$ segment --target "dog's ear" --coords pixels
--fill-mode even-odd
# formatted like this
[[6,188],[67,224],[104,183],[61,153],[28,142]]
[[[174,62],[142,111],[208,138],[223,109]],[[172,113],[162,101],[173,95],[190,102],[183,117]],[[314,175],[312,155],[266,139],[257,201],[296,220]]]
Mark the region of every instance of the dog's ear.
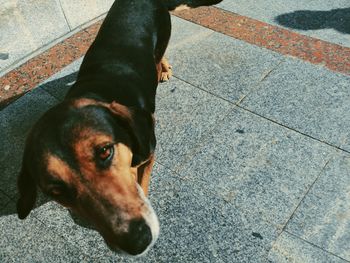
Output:
[[23,159],[22,169],[21,167],[20,175],[19,173],[17,184],[19,193],[19,198],[17,202],[17,209],[18,217],[21,219],[25,219],[33,208],[34,207],[37,195],[37,190],[36,183],[30,173],[27,169]]
[[116,102],[112,102],[109,107],[112,112],[118,119],[122,119],[127,126],[127,130],[132,140],[131,145],[133,154],[132,167],[136,166],[143,161],[148,159],[150,155],[155,149],[156,141],[154,131],[154,122],[153,115],[149,112],[145,110],[137,108],[131,107],[127,107]]

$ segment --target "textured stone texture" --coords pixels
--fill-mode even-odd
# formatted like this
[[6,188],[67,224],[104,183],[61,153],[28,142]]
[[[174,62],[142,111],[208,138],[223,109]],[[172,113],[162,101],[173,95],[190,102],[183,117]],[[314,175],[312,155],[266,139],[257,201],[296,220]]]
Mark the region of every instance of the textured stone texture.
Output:
[[0,216],[0,226],[2,237],[0,240],[0,261],[3,262],[86,262],[89,260],[87,256],[82,253],[77,247],[69,245],[61,236],[56,234],[39,221],[32,217],[30,217],[23,221],[18,220],[16,215]]
[[173,77],[167,84],[162,84],[158,87],[158,91],[156,103],[156,124],[157,148],[156,155],[159,162],[173,170],[177,169],[183,165],[183,163],[187,161],[188,157],[195,148],[200,142],[207,132],[211,130],[224,118],[228,111],[234,105],[215,97],[204,91],[197,89],[186,83]]
[[77,0],[73,1],[67,0],[60,0],[66,17],[69,25],[71,29],[73,29],[89,21],[94,18],[99,16],[107,12],[115,0]]
[[183,179],[190,180],[197,184],[201,183],[203,187],[209,189],[217,195],[226,200],[248,217],[257,219],[275,225],[281,229],[287,222],[301,200],[317,177],[328,160],[333,150],[329,147],[249,113],[235,109],[216,127],[210,135],[203,139],[201,145],[196,152],[187,158],[187,162],[180,171]]
[[247,45],[242,42],[220,34],[214,33],[204,39],[194,39],[179,46],[175,49],[170,49],[168,55],[173,66],[174,74],[184,80],[209,92],[232,102],[236,102],[243,97],[258,84],[262,78],[282,60],[281,56],[258,47]]
[[1,34],[0,43],[0,53],[8,53],[9,55],[8,59],[4,60],[0,60],[0,72],[4,69],[40,47],[69,32],[69,28],[66,22],[58,0],[43,1],[29,0],[21,0],[17,1],[11,0],[0,0],[0,30]]
[[350,262],[350,234],[349,230],[350,224],[350,175],[350,155],[344,156],[336,156],[330,161],[313,187],[301,204],[288,225],[286,230],[328,251],[340,256]]
[[346,113],[350,112],[350,92],[349,87],[350,81],[350,77],[334,73],[299,60],[291,59],[287,59],[261,83],[258,89],[247,97],[243,102],[243,106],[268,118],[309,135],[322,141],[325,141],[338,147],[342,145],[343,148],[350,151],[350,146],[347,140],[350,136],[350,115]]
[[270,263],[276,263],[336,263],[343,263],[348,262],[329,253],[302,240],[284,231],[273,245],[268,257]]
[[[311,1],[305,0],[296,1],[270,0],[251,0],[225,1],[225,0],[217,6],[220,8],[243,15],[272,24],[282,26],[309,36],[315,37],[327,41],[343,45],[350,47],[350,37],[345,37],[343,32],[336,30],[343,24],[338,20],[341,18],[349,22],[349,17],[346,11],[349,7],[349,4],[347,0],[339,0],[331,1],[315,0]],[[325,29],[329,28],[332,33],[324,34]],[[341,11],[342,15],[338,12]]]
[[0,181],[0,189],[9,196],[16,196],[16,182],[18,173],[20,170],[25,139],[30,129],[35,122],[43,113],[57,102],[57,100],[44,91],[39,89],[33,90],[35,91],[30,92],[0,112],[0,166],[2,170]]

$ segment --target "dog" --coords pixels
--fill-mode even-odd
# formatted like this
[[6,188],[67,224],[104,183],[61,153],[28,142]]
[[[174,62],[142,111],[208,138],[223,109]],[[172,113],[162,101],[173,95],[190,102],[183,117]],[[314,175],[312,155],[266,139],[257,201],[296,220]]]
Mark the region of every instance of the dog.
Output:
[[101,235],[109,247],[114,251],[135,255],[143,254],[155,243],[159,233],[159,221],[147,197],[150,177],[155,158],[154,153],[156,142],[154,130],[155,122],[154,118],[156,89],[159,82],[167,80],[171,77],[171,67],[163,57],[170,37],[171,24],[169,11],[177,9],[194,8],[199,6],[217,4],[220,0],[116,0],[110,9],[94,41],[88,50],[80,67],[75,84],[71,87],[63,101],[46,112],[31,129],[26,141],[21,169],[18,179],[19,198],[17,204],[17,212],[20,219],[26,218],[35,205],[38,187],[46,195],[66,207],[93,226]]

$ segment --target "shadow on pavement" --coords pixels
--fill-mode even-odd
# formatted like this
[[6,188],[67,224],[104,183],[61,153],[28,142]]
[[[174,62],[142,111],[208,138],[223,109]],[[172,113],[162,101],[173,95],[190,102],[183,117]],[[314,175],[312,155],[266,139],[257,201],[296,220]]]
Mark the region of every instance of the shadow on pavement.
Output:
[[[16,214],[16,202],[18,198],[17,187],[17,176],[20,170],[25,142],[27,136],[31,128],[34,124],[47,109],[55,105],[56,99],[61,100],[69,88],[69,84],[76,79],[77,73],[73,73],[64,77],[43,84],[0,111],[0,166],[2,171],[0,178],[0,187],[1,191],[11,198],[11,202],[4,208],[0,207],[0,216],[12,214]],[[49,200],[39,193],[35,208],[41,206]],[[54,95],[55,99],[46,93],[39,90],[44,89]],[[45,104],[45,98],[51,98],[50,103]],[[46,95],[40,98],[44,94]]]
[[310,30],[325,29],[332,28],[342,33],[346,34],[350,34],[350,8],[345,8],[341,9],[335,9],[328,11],[317,11],[301,10],[293,12],[280,15],[275,18],[275,21],[279,24],[286,27],[295,29],[304,30]]

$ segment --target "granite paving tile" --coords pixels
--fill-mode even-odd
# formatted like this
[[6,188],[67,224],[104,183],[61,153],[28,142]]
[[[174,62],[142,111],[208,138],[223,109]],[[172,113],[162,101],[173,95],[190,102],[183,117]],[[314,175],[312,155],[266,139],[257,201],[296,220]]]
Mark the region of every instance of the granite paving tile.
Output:
[[48,1],[25,0],[11,1],[2,0],[0,3],[0,31],[2,35],[0,39],[0,53],[8,53],[8,59],[4,60],[0,60],[0,71],[11,65],[22,58],[51,41],[69,32],[69,28],[66,22],[58,0]]
[[247,94],[250,90],[254,88],[265,75],[280,63],[282,56],[273,52],[254,46],[245,44],[246,43],[218,33],[214,33],[203,39],[197,39],[177,46],[177,48],[168,50],[167,54],[173,67],[174,75],[190,83],[232,102],[236,102]]
[[150,262],[196,262],[264,262],[272,242],[277,236],[277,228],[260,220],[247,216],[225,199],[222,195],[218,195],[199,180],[185,180],[181,174],[176,174],[158,164],[153,174],[151,189],[153,203],[159,216],[161,227],[161,235],[153,250],[149,251]]
[[172,27],[170,40],[168,45],[167,50],[176,50],[181,48],[181,46],[187,43],[192,43],[196,41],[201,41],[215,32],[204,27],[199,26],[193,23],[177,17],[172,14],[171,19]]
[[336,155],[329,163],[318,180],[305,198],[289,223],[287,227],[287,231],[308,241],[349,261],[350,261],[350,207],[350,155]]
[[88,262],[88,258],[75,246],[69,246],[62,237],[54,233],[33,217],[29,217],[23,221],[19,220],[16,215],[9,215],[5,216],[0,216],[0,226],[2,238],[0,240],[0,261],[3,262]]
[[71,29],[73,29],[107,12],[110,8],[114,1],[112,0],[77,0],[73,1],[67,0],[60,0],[63,9],[69,25]]
[[255,91],[245,98],[242,105],[246,108],[268,118],[313,137],[339,147],[341,144],[344,150],[350,151],[350,147],[349,142],[343,143],[350,135],[350,106],[349,102],[350,98],[350,77],[332,72],[317,66],[295,59],[288,59],[267,77]]
[[62,69],[61,71],[53,75],[38,87],[43,89],[46,91],[58,100],[61,101],[63,100],[65,96],[69,89],[76,80],[77,75],[83,58],[80,58]]
[[32,216],[36,218],[40,221],[54,233],[63,237],[64,239],[70,247],[78,247],[80,251],[96,258],[102,257],[107,258],[116,256],[105,244],[103,238],[94,230],[80,220],[70,214],[68,210],[55,202],[51,201],[39,206],[32,212]]
[[204,91],[198,89],[176,78],[172,78],[169,82],[158,86],[158,90],[156,100],[156,113],[155,111],[157,145],[156,152],[157,160],[164,165],[174,170],[181,166],[186,160],[189,154],[201,140],[204,134],[205,134],[214,127],[216,123],[223,119],[225,115],[233,106],[229,103],[215,97]]
[[0,190],[0,214],[2,213],[3,209],[10,201],[11,199],[6,195],[2,192]]
[[[254,0],[224,1],[217,6],[226,10],[266,22],[270,24],[282,26],[291,30],[310,36],[334,43],[350,47],[349,31],[347,34],[338,30],[339,25],[334,24],[345,14],[349,14],[345,11],[349,8],[349,4],[347,0],[324,1],[320,0],[306,1],[308,0],[296,1],[270,0],[266,1],[260,0],[256,1]],[[323,34],[328,27],[327,33]]]
[[60,233],[66,241],[67,246],[71,247],[75,246],[91,260],[95,262],[170,262],[200,262],[230,262],[234,259],[238,262],[263,262],[267,257],[267,253],[278,234],[278,229],[265,222],[243,215],[221,196],[211,192],[209,188],[207,190],[202,184],[184,180],[174,173],[160,164],[156,164],[153,172],[150,190],[150,199],[160,219],[161,229],[160,237],[153,248],[144,257],[134,258],[116,254],[108,250],[101,237],[94,231],[75,224],[66,210],[58,205],[51,202],[36,209],[32,216],[38,219],[55,234]]
[[16,182],[18,173],[21,165],[25,139],[32,126],[41,115],[48,109],[57,103],[57,100],[43,90],[35,89],[19,99],[4,109],[0,111],[0,167],[2,168],[2,172],[0,182],[0,189],[9,196],[13,197],[16,196]]
[[203,182],[207,188],[217,195],[224,198],[251,218],[257,218],[262,221],[275,225],[280,229],[286,224],[293,212],[318,176],[334,150],[328,146],[306,137],[240,109],[234,109],[215,129],[212,133],[204,138],[200,147],[188,157],[187,161],[179,171],[184,179]]
[[284,231],[273,245],[268,257],[270,263],[327,263],[346,263],[346,261],[327,252],[319,248],[314,246],[309,243],[290,234]]

